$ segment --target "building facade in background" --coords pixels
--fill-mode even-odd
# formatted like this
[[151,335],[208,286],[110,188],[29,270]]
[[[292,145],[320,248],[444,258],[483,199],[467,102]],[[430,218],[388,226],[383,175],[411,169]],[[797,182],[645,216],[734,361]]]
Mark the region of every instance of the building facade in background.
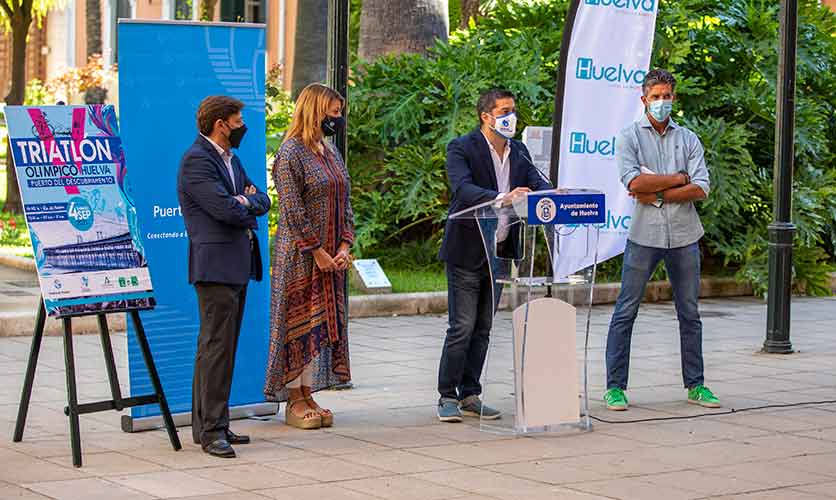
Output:
[[[62,8],[50,11],[39,27],[33,23],[27,45],[27,60],[26,77],[27,81],[34,79],[44,81],[54,78],[70,67],[82,66],[87,63],[86,0],[68,0]],[[268,46],[268,69],[280,63],[285,69],[284,86],[289,89],[293,55],[296,14],[299,2],[305,0],[216,0],[213,21],[263,23],[267,24]],[[198,20],[201,0],[101,0],[102,54],[105,64],[117,64],[118,41],[116,36],[118,19]],[[0,30],[0,101],[9,92],[11,73],[11,37]]]
[[[51,11],[39,26],[33,24],[30,30],[27,56],[26,81],[36,79],[43,81],[54,78],[70,67],[82,66],[87,63],[86,0],[68,0],[63,8]],[[266,23],[267,27],[268,43],[268,69],[280,63],[284,68],[284,87],[289,90],[293,68],[294,40],[297,13],[301,0],[216,0],[213,21]],[[136,19],[198,20],[201,0],[101,0],[103,57],[105,64],[117,64],[117,20],[121,18]],[[9,90],[11,74],[11,38],[0,29],[0,99],[4,98]],[[819,0],[824,4],[836,11],[836,0]]]

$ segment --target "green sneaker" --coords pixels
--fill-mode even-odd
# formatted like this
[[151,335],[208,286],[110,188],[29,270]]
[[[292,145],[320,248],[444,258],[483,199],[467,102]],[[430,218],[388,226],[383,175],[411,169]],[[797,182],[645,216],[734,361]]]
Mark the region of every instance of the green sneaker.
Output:
[[721,407],[720,400],[708,388],[703,385],[699,385],[688,390],[688,402],[692,404],[697,404],[704,407],[711,408],[717,408]]
[[628,400],[623,390],[619,388],[610,388],[605,394],[603,399],[606,404],[607,409],[615,411],[623,411],[628,409]]

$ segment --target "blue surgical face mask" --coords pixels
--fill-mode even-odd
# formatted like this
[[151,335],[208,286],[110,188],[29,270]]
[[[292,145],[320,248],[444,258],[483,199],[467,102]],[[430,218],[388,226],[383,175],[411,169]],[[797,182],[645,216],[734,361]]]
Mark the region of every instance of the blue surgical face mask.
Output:
[[662,99],[650,102],[647,105],[647,110],[654,119],[659,122],[664,122],[670,116],[672,109],[672,100],[660,100]]

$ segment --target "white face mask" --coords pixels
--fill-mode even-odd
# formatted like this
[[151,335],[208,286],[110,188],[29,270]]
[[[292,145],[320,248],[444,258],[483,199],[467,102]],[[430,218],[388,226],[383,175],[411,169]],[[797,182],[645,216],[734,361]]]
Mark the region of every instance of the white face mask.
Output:
[[499,135],[507,139],[512,139],[515,135],[516,131],[517,117],[515,112],[511,112],[501,116],[495,117],[495,125],[490,127]]

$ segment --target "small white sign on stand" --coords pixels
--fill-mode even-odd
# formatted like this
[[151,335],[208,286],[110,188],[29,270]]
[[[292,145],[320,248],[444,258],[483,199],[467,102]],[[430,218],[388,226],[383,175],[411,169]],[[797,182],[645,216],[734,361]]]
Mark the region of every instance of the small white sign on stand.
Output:
[[385,274],[377,259],[358,259],[353,261],[354,274],[358,279],[358,284],[362,290],[367,293],[391,293],[392,289],[392,285]]

